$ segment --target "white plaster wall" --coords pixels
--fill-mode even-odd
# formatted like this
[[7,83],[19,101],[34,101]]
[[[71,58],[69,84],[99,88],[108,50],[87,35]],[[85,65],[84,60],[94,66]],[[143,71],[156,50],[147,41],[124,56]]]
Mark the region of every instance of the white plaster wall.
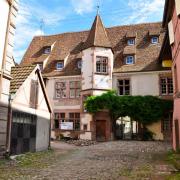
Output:
[[158,72],[140,73],[136,72],[138,73],[129,73],[123,74],[125,73],[114,74],[113,77],[113,89],[118,90],[118,86],[117,88],[118,83],[118,79],[130,79],[130,84],[131,88],[130,93],[131,91],[131,95],[149,95],[158,96],[159,94],[159,74]]
[[159,94],[159,77],[158,73],[157,73],[153,72],[155,73],[144,74],[140,74],[132,75],[131,79],[132,95],[149,95],[158,96]]
[[98,89],[112,89],[112,78],[113,62],[113,54],[111,50],[111,49],[102,48],[98,48],[96,47],[94,51],[94,57],[95,61],[93,67],[95,73],[96,71],[96,58],[97,56],[101,56],[108,57],[108,75],[104,75],[94,74],[94,77],[93,88]]
[[29,107],[30,97],[31,84],[31,80],[37,80],[38,78],[36,72],[35,74],[36,67],[31,74],[29,76],[24,82],[21,87],[17,90],[16,94],[13,96],[12,107],[25,112],[38,115],[39,116],[46,118],[50,120],[50,115],[47,104],[46,103],[42,89],[39,82],[38,97],[38,104],[37,109],[34,109]]
[[87,49],[83,51],[82,62],[82,66],[81,70],[82,74],[82,90],[90,89],[94,87],[92,86],[93,76],[93,53],[94,53],[92,49],[90,48],[88,49]]
[[8,79],[3,78],[2,81],[2,91],[1,102],[8,103],[9,94],[10,82]]
[[9,10],[9,5],[7,1],[5,0],[1,0],[0,3],[0,15],[1,13],[0,18],[0,70],[2,66],[3,53],[4,49],[5,38],[6,34],[7,23]]

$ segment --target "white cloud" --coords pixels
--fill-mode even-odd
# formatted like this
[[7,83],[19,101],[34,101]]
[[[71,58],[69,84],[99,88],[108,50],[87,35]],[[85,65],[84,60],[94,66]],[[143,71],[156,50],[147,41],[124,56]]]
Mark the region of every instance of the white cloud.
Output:
[[147,1],[141,0],[129,0],[128,3],[129,8],[131,8],[133,13],[127,18],[125,18],[125,22],[128,23],[141,23],[147,21],[148,18],[151,17],[156,16],[154,15],[161,16],[162,14],[165,1],[163,0],[145,0]]
[[75,12],[78,14],[80,14],[89,13],[93,11],[96,4],[95,5],[96,1],[94,0],[71,0],[71,2]]

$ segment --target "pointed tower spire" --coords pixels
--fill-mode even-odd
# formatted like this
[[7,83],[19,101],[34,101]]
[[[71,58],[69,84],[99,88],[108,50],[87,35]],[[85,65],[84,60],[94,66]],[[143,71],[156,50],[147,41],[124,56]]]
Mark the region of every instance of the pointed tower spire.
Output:
[[94,22],[92,26],[87,39],[84,45],[84,49],[86,49],[90,47],[104,47],[111,48],[111,44],[108,37],[106,30],[98,13],[95,18]]

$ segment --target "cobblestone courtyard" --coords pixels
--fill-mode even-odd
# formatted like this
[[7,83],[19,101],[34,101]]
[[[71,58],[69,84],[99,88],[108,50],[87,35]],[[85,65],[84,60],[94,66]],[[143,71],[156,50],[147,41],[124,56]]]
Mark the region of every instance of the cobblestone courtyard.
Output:
[[79,147],[60,142],[53,142],[52,145],[53,151],[35,154],[26,159],[22,160],[24,158],[20,157],[16,163],[11,161],[5,164],[0,164],[0,179],[21,179],[23,180],[34,179],[41,180],[39,179],[50,180],[86,180],[90,179],[107,180],[113,180],[144,179],[159,180],[164,179],[175,170],[174,167],[166,163],[165,159],[166,153],[170,150],[170,146],[168,144],[160,142],[151,142],[129,141],[115,141],[113,142],[109,142],[96,144],[91,146]]

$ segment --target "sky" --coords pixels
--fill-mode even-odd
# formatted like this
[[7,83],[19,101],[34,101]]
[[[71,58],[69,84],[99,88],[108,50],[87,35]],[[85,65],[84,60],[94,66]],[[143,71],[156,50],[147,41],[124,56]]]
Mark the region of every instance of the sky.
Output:
[[14,56],[16,62],[19,63],[21,60],[33,37],[40,35],[46,35],[57,34],[65,32],[74,32],[79,31],[86,30],[90,29],[95,17],[97,13],[97,6],[99,6],[99,13],[102,19],[105,26],[106,27],[121,25],[134,24],[148,22],[157,22],[162,21],[163,11],[165,0],[20,0],[19,7],[19,11],[16,23],[17,28],[16,29]]

